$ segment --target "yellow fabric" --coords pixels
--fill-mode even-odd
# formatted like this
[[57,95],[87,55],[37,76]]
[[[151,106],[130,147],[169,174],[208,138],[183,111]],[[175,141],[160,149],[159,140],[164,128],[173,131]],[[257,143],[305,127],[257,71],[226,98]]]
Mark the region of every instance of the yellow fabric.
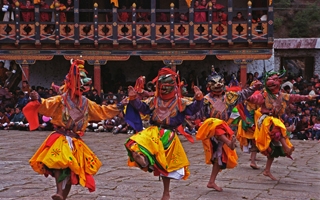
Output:
[[119,5],[118,0],[110,0],[111,3],[115,3],[114,4],[115,7],[119,7]]
[[30,165],[34,170],[40,174],[44,174],[46,171],[44,165],[51,169],[63,169],[68,168],[72,171],[79,176],[79,184],[85,187],[86,181],[85,173],[92,175],[96,174],[102,164],[96,156],[82,140],[74,138],[72,139],[74,147],[74,150],[72,151],[69,146],[65,136],[61,135],[53,144],[51,147],[46,146],[46,142],[50,136],[46,139],[37,151],[29,161]]
[[247,129],[247,131],[243,130],[242,126],[243,120],[240,120],[239,125],[238,123],[237,139],[239,142],[241,147],[244,146],[248,146],[248,140],[246,139],[254,139],[254,130],[250,128]]
[[[134,141],[148,150],[152,154],[163,169],[168,172],[172,172],[181,168],[185,168],[185,175],[182,179],[187,179],[190,174],[188,167],[189,163],[187,156],[179,139],[177,135],[175,134],[174,138],[171,143],[169,147],[165,150],[161,141],[158,127],[152,126],[130,137],[130,139]],[[128,160],[128,166],[137,166],[137,164]]]
[[40,0],[34,0],[33,3],[36,4],[40,4]]
[[[257,124],[256,123],[256,128],[254,134],[254,140],[255,138],[257,148],[262,152],[263,151],[267,150],[270,144],[271,140],[271,138],[269,134],[270,126],[273,124],[278,127],[280,128],[282,137],[286,138],[286,142],[289,148],[290,148],[293,146],[287,136],[286,132],[286,128],[285,126],[280,119],[274,117],[268,116],[263,120],[261,127],[259,128]],[[262,116],[260,109],[255,112],[255,122],[257,123],[260,116]]]
[[[204,122],[200,127],[196,135],[196,139],[198,140],[202,140],[205,156],[205,160],[206,164],[212,164],[211,160],[213,152],[212,142],[211,144],[210,138],[216,136],[215,131],[217,126],[224,124],[228,126],[226,122],[222,120],[215,118],[209,118],[204,121]],[[231,150],[226,144],[223,144],[223,149],[226,154],[228,158],[227,164],[227,168],[233,168],[237,165],[237,161],[238,157],[235,150]]]
[[[65,127],[64,120],[62,119],[66,118],[65,111],[65,104],[64,106],[62,102],[62,98],[59,94],[59,96],[56,96],[45,99],[42,99],[41,104],[41,105],[38,112],[41,114],[52,118],[51,123],[58,126],[63,127]],[[117,109],[116,105],[101,106],[92,101],[88,100],[88,109],[86,113],[85,114],[85,120],[83,124],[83,126],[80,131],[84,132],[86,129],[87,125],[89,121],[96,121],[96,122],[107,119],[110,119],[121,112]]]

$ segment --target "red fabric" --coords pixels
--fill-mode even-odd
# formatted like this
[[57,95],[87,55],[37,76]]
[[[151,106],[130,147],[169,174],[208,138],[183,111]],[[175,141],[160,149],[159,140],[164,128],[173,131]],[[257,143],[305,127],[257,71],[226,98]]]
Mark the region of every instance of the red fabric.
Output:
[[137,91],[138,93],[142,93],[144,89],[145,80],[143,76],[140,76],[136,81],[134,88],[136,92]]
[[234,133],[232,129],[226,124],[220,124],[222,125],[218,125],[215,130],[215,134],[219,136],[219,135],[223,135],[227,133],[227,135],[228,135],[232,136]]
[[75,185],[79,184],[78,176],[72,171],[71,172],[70,180],[72,185]]
[[168,176],[169,173],[161,169],[155,164],[153,165],[154,169],[154,176],[160,176],[160,174],[165,175],[163,176]]
[[92,175],[90,175],[86,173],[85,175],[86,177],[86,183],[85,188],[86,186],[89,190],[89,192],[94,192],[95,190],[95,181]]
[[48,147],[51,147],[56,140],[61,136],[61,134],[55,133],[54,133],[50,135],[46,142],[46,146]]
[[34,15],[34,6],[32,6],[26,7],[25,5],[21,5],[20,8],[22,9],[31,10],[29,11],[25,11],[21,13],[22,15],[23,21],[25,22],[29,22],[34,21],[35,16]]
[[[207,16],[205,15],[207,15],[206,12],[202,12],[196,11],[194,15],[194,21],[197,22],[204,22],[208,21],[206,19]],[[206,8],[205,6],[199,5],[199,6],[195,8],[197,9],[206,9]]]
[[30,131],[34,130],[38,128],[40,124],[39,125],[38,111],[41,105],[39,101],[35,100],[28,103],[23,109],[23,113],[27,120],[29,124],[29,127]]
[[186,139],[192,143],[194,143],[194,141],[193,137],[185,132],[183,127],[181,124],[177,129],[179,132],[180,133],[184,136],[185,136]]

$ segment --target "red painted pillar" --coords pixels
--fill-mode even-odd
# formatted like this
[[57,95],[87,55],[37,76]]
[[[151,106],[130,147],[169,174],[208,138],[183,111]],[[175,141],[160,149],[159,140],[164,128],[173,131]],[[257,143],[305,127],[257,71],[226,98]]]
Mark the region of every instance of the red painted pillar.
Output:
[[242,88],[245,88],[246,87],[247,77],[247,64],[241,63],[240,66],[240,80]]
[[99,64],[95,64],[94,67],[94,87],[98,92],[99,96],[101,93],[101,66]]
[[22,64],[22,71],[23,69],[22,76],[22,81],[26,81],[25,80],[29,82],[29,65],[27,64]]

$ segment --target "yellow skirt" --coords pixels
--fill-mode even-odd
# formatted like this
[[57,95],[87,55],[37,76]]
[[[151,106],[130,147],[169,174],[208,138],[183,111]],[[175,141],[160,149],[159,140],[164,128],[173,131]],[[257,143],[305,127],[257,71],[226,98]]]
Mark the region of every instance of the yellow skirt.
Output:
[[[271,116],[267,116],[263,121],[260,128],[257,124],[254,134],[254,136],[256,143],[256,145],[260,152],[266,151],[269,147],[272,140],[269,134],[271,125],[272,125],[276,126],[280,128],[282,137],[284,137],[287,145],[288,145],[289,148],[293,147],[286,133],[286,128],[282,121],[279,119]],[[262,115],[261,112],[256,111],[255,116],[255,122],[257,123],[259,119]]]
[[[164,145],[161,140],[161,137],[159,129],[157,126],[152,126],[130,137],[130,140],[133,141],[147,150],[150,154],[154,156],[156,163],[161,166],[162,169],[168,173],[184,168],[185,174],[182,179],[186,180],[190,174],[188,167],[189,163],[187,156],[181,143],[178,136],[176,134],[172,140],[171,144],[164,150]],[[138,167],[137,163],[129,157],[128,162],[128,166],[133,167]],[[138,149],[131,149],[125,145],[127,147],[129,155],[133,151],[141,151]],[[153,161],[150,162],[153,163]]]
[[[212,164],[212,157],[214,153],[212,142],[210,141],[211,137],[219,136],[220,135],[224,134],[230,139],[232,138],[233,132],[226,122],[222,120],[215,118],[208,118],[200,127],[196,136],[197,141],[198,140],[202,140],[205,156],[205,160],[206,164]],[[233,168],[237,166],[237,162],[238,158],[236,151],[237,150],[232,150],[225,144],[224,143],[222,147],[223,149],[223,158],[221,158],[225,161],[226,167],[227,168]]]
[[42,144],[37,151],[29,161],[30,165],[34,170],[40,174],[48,174],[47,168],[52,169],[63,169],[70,168],[70,170],[78,176],[79,180],[79,184],[84,187],[93,183],[87,183],[87,179],[88,175],[93,175],[97,173],[102,164],[95,154],[91,151],[89,147],[80,139],[72,138],[73,150],[70,149],[66,136],[55,132],[52,132]]

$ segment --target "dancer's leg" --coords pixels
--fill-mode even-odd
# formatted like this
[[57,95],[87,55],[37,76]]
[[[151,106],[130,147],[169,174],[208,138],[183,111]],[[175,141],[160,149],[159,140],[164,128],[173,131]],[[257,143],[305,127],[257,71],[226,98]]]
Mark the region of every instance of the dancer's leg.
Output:
[[236,143],[236,138],[234,135],[231,140],[228,139],[226,135],[220,135],[219,134],[218,139],[227,145],[230,149],[234,150],[236,146],[235,147]]
[[56,182],[57,191],[56,194],[55,193],[52,197],[53,200],[63,200],[63,194],[62,185],[62,181],[60,182],[58,182],[59,177],[61,174],[61,170],[54,170],[54,175]]
[[161,199],[162,200],[169,200],[170,198],[170,190],[169,192],[170,188],[170,178],[166,177],[162,177],[164,190],[163,191],[163,195]]
[[209,181],[207,185],[208,188],[212,188],[220,192],[223,190],[222,188],[217,186],[215,182],[217,175],[218,174],[220,170],[220,165],[219,167],[218,162],[214,162],[212,169],[212,170]]
[[69,181],[66,185],[64,190],[63,191],[63,199],[66,200],[70,191],[71,187],[72,186],[70,182]]
[[266,166],[264,171],[263,174],[264,175],[269,177],[273,180],[278,180],[271,174],[270,169],[271,171],[271,166],[273,162],[274,158],[270,157],[268,157],[267,160]]
[[280,142],[282,145],[282,147],[285,153],[290,156],[294,150],[294,147],[289,148],[289,147],[286,142],[286,139],[282,137],[280,138]]
[[256,163],[255,160],[256,162],[256,158],[257,152],[251,152],[251,157],[250,161],[251,159],[250,167],[254,169],[259,169],[259,168]]

